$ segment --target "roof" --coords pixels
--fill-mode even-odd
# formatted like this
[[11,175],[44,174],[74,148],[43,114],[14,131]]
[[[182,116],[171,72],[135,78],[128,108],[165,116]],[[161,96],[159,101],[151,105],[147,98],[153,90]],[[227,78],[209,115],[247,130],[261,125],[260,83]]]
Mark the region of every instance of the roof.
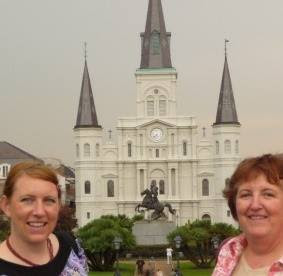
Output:
[[85,64],[84,69],[82,83],[80,95],[79,107],[78,108],[77,119],[75,127],[76,128],[99,127],[97,117],[93,96],[90,79],[88,69],[87,62],[85,59]]
[[149,0],[147,17],[145,31],[144,33],[141,33],[142,43],[141,63],[140,67],[141,69],[152,68],[172,68],[170,50],[170,41],[171,33],[167,33],[166,30],[163,12],[162,7],[161,0]]
[[239,125],[236,108],[233,92],[231,79],[228,64],[227,57],[225,53],[225,56],[224,67],[223,72],[221,86],[218,104],[218,107],[216,116],[216,120],[214,124],[214,125],[227,124],[235,124]]
[[12,165],[23,161],[33,160],[42,162],[42,160],[35,156],[11,144],[5,141],[0,141],[0,163],[7,163]]

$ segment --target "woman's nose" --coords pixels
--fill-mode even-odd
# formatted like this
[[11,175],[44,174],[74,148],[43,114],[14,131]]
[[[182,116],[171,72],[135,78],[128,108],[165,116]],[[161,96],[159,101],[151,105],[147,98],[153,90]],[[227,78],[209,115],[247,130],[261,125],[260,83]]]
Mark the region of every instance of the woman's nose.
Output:
[[33,210],[34,215],[39,215],[37,216],[44,215],[44,207],[43,203],[44,202],[38,201],[36,202],[35,202]]
[[253,195],[251,199],[251,202],[250,207],[253,209],[258,209],[262,207],[261,204],[261,200],[259,195]]

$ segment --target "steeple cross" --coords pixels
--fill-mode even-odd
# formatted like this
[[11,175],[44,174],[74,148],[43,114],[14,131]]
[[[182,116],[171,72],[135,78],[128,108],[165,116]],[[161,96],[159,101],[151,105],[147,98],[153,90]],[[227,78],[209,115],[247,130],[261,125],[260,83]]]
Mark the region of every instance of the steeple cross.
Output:
[[202,128],[203,132],[203,137],[206,137],[206,128],[204,127]]
[[227,56],[227,43],[230,41],[227,39],[225,39],[225,56]]
[[111,140],[112,136],[112,130],[111,129],[107,132],[109,132],[109,140]]

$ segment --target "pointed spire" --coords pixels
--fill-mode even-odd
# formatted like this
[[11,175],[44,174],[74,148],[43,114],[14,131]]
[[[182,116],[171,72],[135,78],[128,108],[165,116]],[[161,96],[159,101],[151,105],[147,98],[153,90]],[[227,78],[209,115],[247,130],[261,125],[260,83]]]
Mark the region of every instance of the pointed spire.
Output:
[[83,76],[81,89],[80,98],[75,128],[79,128],[94,127],[98,128],[102,127],[98,125],[98,122],[96,112],[91,85],[88,69],[87,62],[86,42],[85,45],[85,50],[84,54],[85,58],[85,62]]
[[227,58],[227,46],[226,46],[229,41],[225,38],[225,57],[223,73],[222,78],[221,88],[219,97],[218,106],[216,117],[216,121],[213,125],[226,124],[235,124],[239,125],[236,108],[233,92],[231,79],[229,71],[228,63]]
[[142,43],[141,65],[140,66],[141,69],[152,68],[172,68],[170,52],[170,41],[171,33],[167,33],[166,30],[163,12],[162,7],[161,0],[149,0],[147,18],[145,32],[141,33]]

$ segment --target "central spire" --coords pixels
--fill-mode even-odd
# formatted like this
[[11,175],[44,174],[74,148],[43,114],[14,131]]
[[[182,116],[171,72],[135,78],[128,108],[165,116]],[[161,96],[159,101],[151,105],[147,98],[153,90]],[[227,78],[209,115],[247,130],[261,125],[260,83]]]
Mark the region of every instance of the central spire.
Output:
[[171,33],[167,33],[166,30],[163,12],[162,7],[161,0],[149,0],[147,18],[145,32],[141,33],[142,45],[141,63],[140,67],[141,69],[156,68],[172,68],[170,52],[170,41]]

